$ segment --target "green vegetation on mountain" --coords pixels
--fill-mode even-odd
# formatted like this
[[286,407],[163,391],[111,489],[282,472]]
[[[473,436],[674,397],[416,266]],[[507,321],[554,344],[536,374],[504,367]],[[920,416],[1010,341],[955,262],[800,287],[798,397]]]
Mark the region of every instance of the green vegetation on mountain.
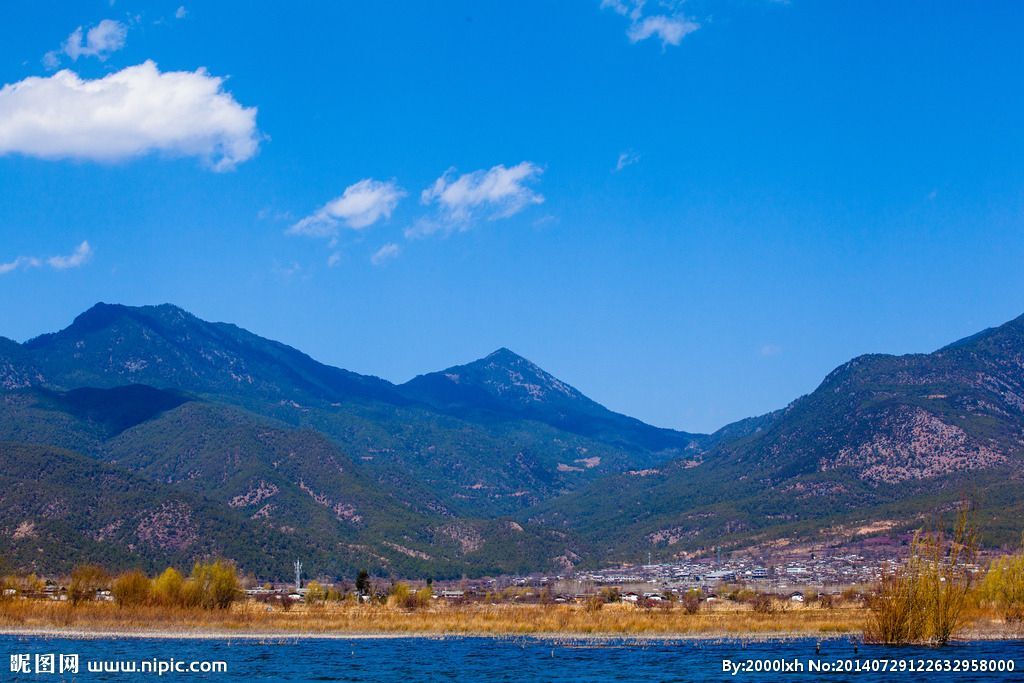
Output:
[[895,530],[918,527],[923,517],[967,497],[979,504],[988,543],[1009,543],[1021,529],[1024,498],[1020,493],[1024,470],[1024,317],[934,352],[902,356],[871,355],[859,357],[831,372],[815,391],[772,415],[759,431],[721,442],[696,460],[676,461],[643,477],[619,475],[540,506],[534,519],[579,533],[586,545],[610,556],[629,557],[650,547],[665,554],[715,546],[741,545],[784,537],[821,540],[837,528],[848,533],[883,519]]
[[48,386],[66,389],[81,387],[114,387],[129,384],[140,384],[183,391],[230,396],[238,400],[252,399],[285,401],[375,399],[402,401],[390,384],[380,379],[326,366],[283,344],[262,338],[232,324],[205,322],[172,305],[132,307],[99,303],[75,319],[67,329],[33,338],[22,346]]
[[669,450],[681,454],[687,451],[700,449],[704,436],[653,427],[631,417],[614,413],[510,350],[502,348],[482,359],[442,371],[419,376],[399,387],[403,394],[454,415],[473,417],[503,417],[507,419],[526,419],[544,423],[564,431],[605,440],[624,447],[654,452]]
[[63,449],[0,442],[0,529],[3,533],[6,558],[17,566],[44,572],[66,571],[79,562],[96,562],[112,567],[139,565],[151,570],[166,564],[188,565],[194,557],[213,555],[229,547],[240,563],[259,573],[275,573],[285,568],[296,552],[309,553],[300,539],[282,538],[261,525],[251,524],[229,508],[103,464]]
[[117,567],[189,566],[195,559],[223,554],[246,571],[284,578],[296,556],[314,573],[339,576],[366,565],[379,574],[449,576],[558,568],[761,543],[834,542],[876,532],[897,535],[966,497],[977,500],[984,543],[1006,543],[1019,535],[1024,506],[1024,317],[928,354],[862,356],[834,370],[814,392],[773,413],[729,425],[709,436],[659,429],[610,411],[506,348],[480,360],[419,377],[401,386],[318,363],[299,351],[226,324],[205,322],[171,305],[137,308],[100,304],[78,317],[67,329],[19,344],[0,337],[0,456],[5,464],[0,510],[0,537],[15,564],[49,570],[98,559]]

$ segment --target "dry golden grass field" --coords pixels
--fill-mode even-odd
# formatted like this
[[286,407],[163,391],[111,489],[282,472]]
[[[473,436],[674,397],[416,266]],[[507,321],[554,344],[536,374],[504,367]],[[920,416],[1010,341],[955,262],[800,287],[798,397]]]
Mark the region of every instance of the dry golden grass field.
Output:
[[578,604],[540,605],[488,604],[437,604],[414,610],[379,604],[329,603],[316,607],[296,606],[287,610],[252,601],[237,603],[224,610],[153,607],[119,607],[112,603],[88,602],[73,607],[70,603],[40,600],[11,600],[0,603],[0,631],[68,631],[135,633],[145,632],[315,635],[348,634],[444,635],[448,634],[485,635],[644,636],[786,636],[858,633],[863,629],[868,611],[859,605],[828,608],[813,606],[786,606],[770,613],[757,613],[747,605],[722,604],[690,615],[678,606],[667,608],[642,608],[628,603],[611,603],[598,609]]

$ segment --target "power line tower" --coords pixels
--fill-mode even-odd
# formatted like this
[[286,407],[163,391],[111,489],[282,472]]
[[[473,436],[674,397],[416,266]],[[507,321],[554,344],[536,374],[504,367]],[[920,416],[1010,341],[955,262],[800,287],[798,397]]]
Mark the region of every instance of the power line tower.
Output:
[[295,588],[298,592],[301,588],[301,580],[302,564],[300,560],[296,560],[294,564],[295,576]]

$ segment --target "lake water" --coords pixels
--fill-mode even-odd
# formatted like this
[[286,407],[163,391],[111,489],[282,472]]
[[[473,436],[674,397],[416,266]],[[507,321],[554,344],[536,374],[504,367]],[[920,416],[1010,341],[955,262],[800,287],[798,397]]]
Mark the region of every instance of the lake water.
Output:
[[[885,648],[860,645],[856,655],[849,639],[821,641],[821,655],[817,655],[815,639],[778,642],[708,641],[648,641],[554,642],[540,639],[424,638],[267,640],[70,639],[0,636],[0,681],[126,681],[171,679],[236,681],[254,679],[273,681],[488,681],[709,681],[732,680],[761,681],[806,680],[850,681],[919,680],[977,681],[1024,680],[1024,641],[973,642],[942,648]],[[225,662],[227,673],[100,673],[88,671],[90,666],[167,667],[172,659],[179,664]],[[802,671],[741,673],[733,676],[723,672],[723,659],[741,665],[751,662],[757,668],[802,668]],[[934,668],[997,667],[1014,666],[1013,673],[980,671],[936,672]],[[78,675],[72,674],[70,655],[77,655]],[[51,662],[56,673],[38,673],[35,667],[49,668]],[[903,671],[882,673],[882,667],[901,667]],[[825,673],[825,666],[848,671]]]

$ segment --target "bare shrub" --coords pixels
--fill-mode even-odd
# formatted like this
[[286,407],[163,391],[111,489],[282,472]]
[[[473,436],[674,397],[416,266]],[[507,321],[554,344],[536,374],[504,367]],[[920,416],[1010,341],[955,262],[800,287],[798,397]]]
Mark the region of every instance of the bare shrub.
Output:
[[995,608],[1007,623],[1018,623],[1024,621],[1024,550],[1014,555],[999,558],[992,563],[982,584],[982,594]]
[[682,596],[680,601],[682,608],[686,614],[694,615],[699,612],[701,604],[701,591],[694,589],[696,590],[689,590]]
[[78,565],[72,570],[70,582],[68,588],[68,596],[72,605],[76,605],[84,601],[94,599],[98,590],[108,587],[111,578],[102,567],[92,564]]
[[113,582],[111,590],[115,603],[120,607],[136,607],[148,604],[151,600],[152,592],[150,580],[143,572],[136,570],[119,575]]
[[770,595],[762,593],[758,593],[753,599],[751,603],[754,612],[758,614],[773,614],[776,610],[775,602]]
[[960,510],[952,536],[947,538],[936,523],[935,530],[918,532],[911,546],[910,555],[904,563],[883,572],[881,583],[875,595],[869,599],[870,616],[865,632],[865,641],[883,644],[909,644],[916,643],[945,645],[965,623],[965,610],[973,579],[971,567],[976,555],[977,535],[971,522],[968,509],[964,507]]

